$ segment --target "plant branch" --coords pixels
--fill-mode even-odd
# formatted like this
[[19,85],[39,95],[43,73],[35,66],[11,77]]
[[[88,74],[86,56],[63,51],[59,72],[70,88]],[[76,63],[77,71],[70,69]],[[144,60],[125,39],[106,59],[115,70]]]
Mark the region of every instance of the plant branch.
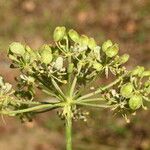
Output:
[[122,78],[126,76],[128,74],[125,74],[123,75],[117,79],[113,82],[112,82],[109,84],[103,87],[98,88],[96,91],[92,92],[82,96],[78,99],[76,100],[80,100],[88,98],[98,94],[105,90],[110,88],[115,85],[122,80]]
[[94,104],[82,102],[77,102],[74,104],[84,106],[94,107],[101,108],[110,108],[111,106],[100,104],[102,105],[96,104]]
[[58,103],[54,104],[42,104],[38,106],[28,108],[19,110],[8,111],[4,110],[1,111],[0,114],[9,115],[10,114],[14,114],[25,113],[34,111],[43,109],[50,108],[58,106],[58,107],[62,107],[62,103]]

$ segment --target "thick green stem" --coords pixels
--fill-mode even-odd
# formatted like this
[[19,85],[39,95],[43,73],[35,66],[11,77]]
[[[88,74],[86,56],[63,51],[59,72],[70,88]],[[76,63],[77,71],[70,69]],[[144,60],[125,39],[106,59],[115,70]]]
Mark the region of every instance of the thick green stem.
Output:
[[68,112],[66,118],[66,150],[72,150],[72,121],[71,112]]

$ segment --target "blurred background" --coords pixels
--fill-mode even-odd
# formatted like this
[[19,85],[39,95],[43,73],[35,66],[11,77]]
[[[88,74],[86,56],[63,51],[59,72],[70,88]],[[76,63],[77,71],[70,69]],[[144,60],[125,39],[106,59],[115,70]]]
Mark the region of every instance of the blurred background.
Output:
[[[52,33],[56,26],[60,26],[62,25],[77,30],[78,32],[95,38],[100,45],[105,39],[111,39],[120,44],[120,53],[129,53],[131,57],[129,63],[127,64],[127,68],[131,68],[137,65],[143,65],[147,68],[150,68],[150,0],[0,0],[0,74],[4,76],[6,80],[15,85],[14,78],[18,73],[9,69],[9,61],[6,55],[8,45],[13,41],[18,41],[25,43],[36,49],[44,43],[50,43],[52,40]],[[74,123],[74,137],[73,141],[74,145],[74,150],[150,150],[150,110],[138,112],[138,113],[132,120],[130,124],[126,124],[125,119],[114,117],[111,112],[104,110],[92,110],[87,123],[80,121]],[[26,123],[22,124],[18,119],[3,117],[0,121],[0,150],[65,150],[64,125],[55,114],[57,112],[50,112],[40,116],[31,123]]]

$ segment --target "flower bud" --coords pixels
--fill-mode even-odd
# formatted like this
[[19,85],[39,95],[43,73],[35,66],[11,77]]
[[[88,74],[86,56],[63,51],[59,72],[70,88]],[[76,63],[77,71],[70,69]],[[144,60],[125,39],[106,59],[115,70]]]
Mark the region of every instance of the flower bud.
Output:
[[69,37],[75,42],[78,43],[80,38],[79,35],[75,30],[71,29],[70,31],[69,29],[68,35],[69,33]]
[[134,88],[132,83],[128,83],[124,84],[121,88],[120,92],[123,97],[127,98],[131,97],[132,93]]
[[74,65],[72,62],[71,65],[70,63],[67,69],[67,72],[70,73],[74,72],[73,71]]
[[95,42],[94,38],[89,38],[88,45],[88,46],[90,49],[94,49],[97,45],[96,44],[96,40]]
[[117,55],[119,50],[119,48],[118,44],[114,44],[113,46],[109,47],[108,48],[105,52],[107,56],[111,58]]
[[12,42],[14,43],[10,44],[9,49],[12,53],[23,56],[25,52],[25,48],[24,47],[21,43],[17,42]]
[[109,40],[105,41],[102,45],[102,50],[105,52],[109,47],[113,45],[113,44],[111,40]]
[[141,66],[137,66],[132,72],[132,75],[136,75],[141,76],[145,69],[145,68]]
[[83,45],[88,45],[89,39],[87,36],[83,35],[81,35],[80,40],[80,44]]
[[102,64],[98,63],[99,62],[94,62],[93,64],[93,68],[97,70],[95,71],[101,71],[103,67]]
[[61,70],[63,67],[63,58],[62,57],[58,57],[56,60],[54,67],[58,70]]
[[60,41],[64,38],[64,37],[66,33],[66,28],[64,27],[56,27],[55,31],[54,29],[54,34],[53,35],[54,41],[57,41],[55,42]]
[[129,55],[127,54],[125,54],[121,56],[120,59],[120,64],[122,64],[126,63],[129,59]]
[[135,95],[131,96],[131,97],[129,101],[129,106],[132,110],[136,110],[140,108],[142,104],[142,99],[143,101],[142,95]]

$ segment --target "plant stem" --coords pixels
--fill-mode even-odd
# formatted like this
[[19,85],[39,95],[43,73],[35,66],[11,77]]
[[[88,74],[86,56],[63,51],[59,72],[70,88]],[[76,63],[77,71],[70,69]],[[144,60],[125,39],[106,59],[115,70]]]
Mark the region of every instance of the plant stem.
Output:
[[63,105],[61,103],[57,103],[55,104],[42,104],[38,106],[28,108],[19,110],[7,111],[1,111],[0,114],[8,115],[11,114],[17,114],[22,113],[31,112],[43,109],[55,107],[57,106],[60,107]]
[[71,110],[70,109],[72,108],[69,106],[68,105],[69,108],[67,109],[71,111],[68,112],[66,118],[66,125],[65,123],[66,127],[66,150],[72,150],[72,123]]
[[122,78],[126,76],[128,74],[124,74],[124,75],[120,77],[113,82],[112,82],[106,86],[99,88],[95,91],[82,96],[78,99],[77,100],[85,99],[93,96],[100,93],[105,90],[110,88],[111,87],[115,85],[122,80]]
[[81,102],[77,102],[74,104],[80,105],[92,107],[101,108],[107,108],[112,107],[107,105],[101,104],[97,104],[87,103]]

